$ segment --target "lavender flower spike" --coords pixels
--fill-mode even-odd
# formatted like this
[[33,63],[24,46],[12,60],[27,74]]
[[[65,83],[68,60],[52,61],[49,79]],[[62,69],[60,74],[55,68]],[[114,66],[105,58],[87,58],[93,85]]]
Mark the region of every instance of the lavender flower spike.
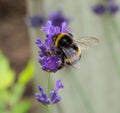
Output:
[[62,80],[57,80],[56,82],[56,86],[54,90],[50,92],[50,98],[53,104],[54,104],[58,103],[61,99],[61,97],[57,94],[60,88],[64,88],[64,86],[61,81]]
[[115,1],[113,0],[107,0],[102,4],[97,4],[97,5],[93,7],[93,12],[98,15],[102,15],[106,13],[107,15],[107,13],[114,14],[115,14],[119,11],[120,7],[116,4],[115,5]]
[[49,21],[50,19],[55,27],[56,26],[62,27],[61,26],[63,22],[67,22],[68,24],[69,20],[69,19],[65,17],[62,11],[60,9],[59,11],[51,13],[49,17]]
[[41,94],[36,93],[35,96],[36,94],[36,99],[43,104],[46,104],[44,105],[49,104],[50,104],[50,100],[47,96],[46,93],[45,93],[43,88],[39,86],[38,88],[41,93]]
[[55,90],[57,91],[61,88],[64,88],[64,86],[61,81],[62,80],[57,80],[56,82],[56,86]]
[[48,97],[43,88],[39,86],[38,88],[41,94],[36,93],[35,96],[36,96],[36,100],[44,105],[55,104],[59,102],[60,102],[61,98],[62,97],[58,95],[58,91],[60,88],[64,88],[63,84],[62,84],[61,80],[57,80],[56,82],[56,86],[55,89],[49,92],[50,93],[50,97]]
[[106,9],[104,5],[103,4],[99,4],[93,7],[93,12],[98,15],[100,15],[104,14]]
[[54,72],[54,73],[61,69],[62,68],[64,64],[63,63],[63,55],[61,54],[57,54],[56,50],[57,51],[58,50],[56,46],[55,48],[54,41],[54,37],[59,34],[62,33],[68,33],[69,35],[70,31],[66,28],[67,23],[66,25],[66,22],[64,22],[61,24],[61,28],[60,26],[54,26],[50,20],[48,22],[47,20],[46,26],[42,26],[41,29],[42,31],[43,29],[46,33],[45,41],[43,43],[39,37],[36,41],[37,46],[38,44],[39,49],[40,49],[38,53],[39,53],[40,59],[39,57],[39,62],[41,65],[43,70],[49,72]]
[[59,96],[55,96],[57,97],[53,100],[53,104],[55,104],[59,102],[61,101],[59,100],[63,99]]
[[108,10],[111,14],[115,14],[119,11],[120,7],[116,4],[115,5],[115,1],[113,0],[108,0],[107,8]]

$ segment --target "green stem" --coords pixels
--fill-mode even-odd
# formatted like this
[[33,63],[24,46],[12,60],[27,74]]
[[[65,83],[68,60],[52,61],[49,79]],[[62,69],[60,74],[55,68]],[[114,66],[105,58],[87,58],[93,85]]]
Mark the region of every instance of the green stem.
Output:
[[118,73],[120,76],[120,66],[116,53],[114,49],[114,46],[112,42],[112,38],[110,34],[112,32],[110,31],[109,30],[107,22],[107,20],[108,22],[107,17],[103,19],[103,22],[104,26],[103,26],[105,33],[105,37],[110,49],[111,54],[114,60],[115,65]]
[[50,96],[50,88],[51,84],[50,81],[51,77],[50,79],[50,74],[49,72],[48,79],[48,92],[47,93],[49,98]]
[[[49,72],[48,77],[48,90],[47,93],[49,98],[50,96],[50,89],[51,83],[50,82],[51,78],[49,77],[51,77]],[[48,113],[51,113],[51,109],[50,111],[51,105],[48,105],[47,108]]]
[[47,107],[47,109],[48,113],[51,113],[50,106],[49,104]]

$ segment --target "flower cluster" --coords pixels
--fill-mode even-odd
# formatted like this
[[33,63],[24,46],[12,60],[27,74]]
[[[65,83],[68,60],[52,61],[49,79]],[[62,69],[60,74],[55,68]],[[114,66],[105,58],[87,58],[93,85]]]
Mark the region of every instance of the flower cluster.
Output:
[[35,28],[38,27],[39,27],[45,24],[46,20],[51,20],[54,26],[61,26],[62,22],[67,22],[68,24],[69,20],[69,19],[65,17],[65,16],[62,11],[58,10],[60,11],[49,13],[51,14],[47,17],[41,14],[42,15],[38,14],[40,15],[35,15],[29,18],[28,22],[27,22],[30,26]]
[[55,89],[49,92],[50,96],[51,97],[48,97],[43,88],[39,86],[38,88],[41,94],[36,93],[35,96],[36,94],[36,98],[38,101],[39,102],[45,105],[54,104],[58,103],[59,101],[60,103],[61,98],[62,97],[58,95],[58,93],[59,89],[64,88],[64,86],[61,81],[62,80],[57,80],[56,83],[56,87],[54,88]]
[[49,20],[51,20],[54,26],[61,26],[62,21],[63,22],[67,22],[68,24],[69,20],[69,19],[65,17],[65,16],[61,10],[59,10],[59,11],[51,13],[49,17]]
[[62,27],[57,26],[53,26],[51,21],[48,21],[46,25],[46,26],[41,27],[41,30],[44,30],[46,33],[46,37],[44,43],[42,42],[40,38],[37,39],[36,44],[38,45],[39,49],[40,49],[39,54],[40,57],[39,62],[41,65],[43,70],[50,72],[55,72],[63,67],[62,56],[61,54],[56,54],[56,47],[54,45],[54,36],[60,33],[69,33],[69,31],[66,27],[66,22],[63,22],[61,26]]
[[93,7],[93,12],[98,15],[102,15],[106,13],[107,12],[109,12],[111,14],[116,14],[119,10],[119,6],[116,4],[115,4],[114,0],[108,0],[103,4],[97,4],[97,5]]

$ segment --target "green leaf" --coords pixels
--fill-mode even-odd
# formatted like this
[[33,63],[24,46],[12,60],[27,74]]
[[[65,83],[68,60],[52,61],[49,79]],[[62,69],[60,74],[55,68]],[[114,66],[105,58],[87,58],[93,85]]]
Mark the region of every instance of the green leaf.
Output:
[[18,79],[18,83],[19,83],[23,85],[27,84],[31,79],[33,76],[35,70],[35,66],[33,61],[31,60],[30,59],[26,67],[20,74]]
[[30,111],[31,106],[31,102],[28,100],[24,100],[20,102],[16,105],[14,107],[12,111],[12,113],[28,113],[29,109]]
[[24,92],[25,88],[25,86],[20,84],[18,84],[16,83],[12,88],[11,92],[11,96],[10,96],[9,100],[8,100],[11,105],[15,105],[21,98]]
[[7,102],[10,97],[10,93],[7,89],[5,90],[1,90],[0,93],[0,103],[2,101]]
[[8,90],[1,90],[0,93],[0,113],[10,113],[8,112],[7,112],[6,105],[8,102],[8,100],[10,96],[10,94]]
[[15,77],[15,73],[10,67],[9,61],[8,60],[2,53],[1,51],[0,54],[0,90],[6,89],[7,88],[11,86],[14,82]]

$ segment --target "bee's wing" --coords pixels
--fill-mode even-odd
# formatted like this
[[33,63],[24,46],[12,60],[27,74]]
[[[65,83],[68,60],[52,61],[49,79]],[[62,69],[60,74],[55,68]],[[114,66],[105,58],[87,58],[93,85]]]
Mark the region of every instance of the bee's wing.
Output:
[[67,59],[68,58],[72,58],[72,56],[77,52],[72,48],[62,48],[63,51]]
[[[73,57],[73,55],[77,54],[76,53],[76,49],[75,51],[73,48],[61,48],[63,51],[67,59],[68,57],[69,59]],[[71,66],[73,66],[75,68],[79,68],[80,64],[79,66],[79,56],[77,60],[76,58],[76,61],[72,62],[70,62]]]
[[79,38],[75,38],[74,41],[78,43],[80,45],[81,49],[86,49],[93,46],[97,45],[99,41],[97,38],[93,37],[81,37]]

